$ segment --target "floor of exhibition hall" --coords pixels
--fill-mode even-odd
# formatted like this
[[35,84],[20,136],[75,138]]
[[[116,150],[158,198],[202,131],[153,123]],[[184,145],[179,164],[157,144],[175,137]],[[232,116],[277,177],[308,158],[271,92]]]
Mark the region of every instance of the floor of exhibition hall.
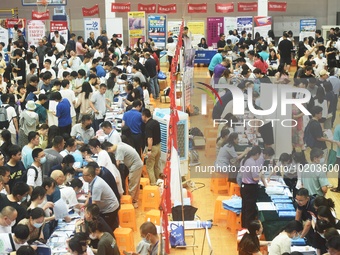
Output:
[[[213,222],[213,227],[209,230],[209,234],[214,255],[237,254],[237,243],[236,239],[237,233],[226,229],[228,222],[225,221]],[[215,200],[220,195],[227,195],[222,193],[218,194],[213,194],[210,190],[210,178],[192,178],[192,181],[199,183],[203,183],[205,187],[193,191],[193,206],[198,208],[197,214],[202,221],[213,219]],[[203,252],[202,251],[202,247],[204,235],[204,230],[196,230],[195,232],[191,231],[186,231],[186,235],[189,235],[186,239],[187,245],[196,244],[199,248],[175,249],[171,249],[171,254],[210,254],[208,245],[205,241]],[[195,67],[194,74],[194,85],[198,82],[204,82],[209,84],[210,79],[207,67]],[[204,128],[208,125],[208,117],[197,115],[190,117],[190,127],[198,127],[203,132]],[[204,148],[197,150],[199,155],[200,166],[208,166],[213,164],[215,160],[215,157],[206,158]],[[203,91],[196,88],[194,88],[194,94],[192,97],[192,104],[200,107],[200,103],[201,99],[200,94],[204,93]],[[137,222],[137,229],[144,221],[146,212],[142,211],[141,206],[136,210]],[[340,194],[328,191],[326,198],[331,198],[335,201],[340,201]],[[162,103],[153,101],[154,107],[165,108],[169,107],[169,103]],[[328,176],[329,180],[332,185],[336,187],[337,183],[336,174]],[[138,230],[134,232],[135,242],[135,246],[137,245],[141,238]],[[335,124],[340,123],[340,118],[338,113]],[[340,211],[340,207],[339,203],[336,203],[336,211]],[[163,71],[166,72],[166,67],[162,67]],[[193,167],[191,167],[191,171],[194,171]],[[190,236],[190,235],[194,234],[194,238]],[[200,184],[199,186],[204,186]]]

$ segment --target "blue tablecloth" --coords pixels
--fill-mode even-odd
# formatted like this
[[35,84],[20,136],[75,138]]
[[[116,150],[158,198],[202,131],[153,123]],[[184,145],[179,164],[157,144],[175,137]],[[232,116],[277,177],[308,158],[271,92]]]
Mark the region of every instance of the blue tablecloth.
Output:
[[201,64],[209,64],[212,58],[217,52],[216,50],[196,50],[196,54],[195,58],[194,63]]

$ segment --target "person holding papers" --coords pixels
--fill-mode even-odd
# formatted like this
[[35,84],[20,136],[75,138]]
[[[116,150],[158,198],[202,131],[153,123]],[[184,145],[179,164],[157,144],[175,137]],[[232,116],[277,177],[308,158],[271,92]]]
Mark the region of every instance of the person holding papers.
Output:
[[1,243],[0,250],[0,254],[9,254],[9,253],[17,251],[22,245],[27,245],[27,240],[29,236],[29,230],[28,226],[20,224],[21,225],[17,225],[14,229],[12,234],[11,231],[5,233],[1,233],[0,236]]
[[269,254],[272,255],[280,255],[286,252],[291,252],[291,240],[298,239],[300,236],[300,234],[303,229],[302,223],[298,221],[294,220],[294,221],[289,222],[284,228],[282,232],[274,238],[269,247]]

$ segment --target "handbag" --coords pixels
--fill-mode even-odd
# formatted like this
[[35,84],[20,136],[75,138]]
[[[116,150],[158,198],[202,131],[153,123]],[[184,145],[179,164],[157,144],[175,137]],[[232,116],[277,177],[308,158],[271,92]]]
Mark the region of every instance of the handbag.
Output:
[[170,236],[170,244],[172,248],[179,246],[186,246],[186,245],[184,237],[184,226],[171,223],[170,226],[170,231],[171,229]]
[[[329,152],[327,161],[328,167],[327,166],[328,172],[330,169],[331,171],[334,166],[336,162],[336,159],[337,153],[333,148],[333,144],[332,144],[330,149]],[[332,166],[332,168],[329,167]]]

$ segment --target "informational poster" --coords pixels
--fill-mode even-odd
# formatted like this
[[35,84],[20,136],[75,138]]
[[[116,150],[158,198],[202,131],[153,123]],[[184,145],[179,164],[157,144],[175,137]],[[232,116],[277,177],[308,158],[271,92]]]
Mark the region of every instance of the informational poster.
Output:
[[256,34],[258,32],[260,35],[261,36],[265,38],[268,36],[268,31],[272,29],[272,17],[264,16],[255,16],[254,19],[254,34]]
[[153,39],[153,40],[155,44],[158,49],[165,49],[166,43],[166,34],[167,30],[166,25],[167,24],[166,19],[166,15],[162,14],[160,15],[148,15],[148,37]]
[[205,38],[205,22],[203,21],[199,21],[193,22],[194,21],[186,23],[188,28],[189,28],[189,33],[190,31],[193,40],[192,43],[193,46],[197,46],[200,42],[201,38]]
[[218,36],[222,33],[224,33],[224,18],[222,17],[208,17],[207,20],[207,43],[209,47],[212,46],[213,48],[217,48],[217,42],[218,42],[220,37]]
[[315,37],[315,33],[316,29],[317,21],[316,19],[301,19],[300,22],[300,41],[303,41],[303,38],[308,37],[310,36]]
[[243,30],[244,30],[248,33],[252,33],[253,31],[253,17],[251,16],[245,16],[243,17],[237,17],[237,30],[240,35]]
[[235,17],[224,17],[224,31],[226,34],[231,30],[233,30],[237,28],[237,18]]
[[45,36],[46,27],[45,26],[45,21],[41,20],[30,20],[28,21],[27,22],[27,40],[28,46],[33,45],[38,46],[38,41],[44,36]]
[[94,32],[94,36],[96,39],[99,35],[100,36],[101,31],[100,30],[100,18],[84,18],[84,40],[88,40],[86,39],[90,36],[90,32]]
[[7,28],[6,27],[6,21],[0,19],[0,42],[3,42],[5,45],[4,49],[6,49],[8,44],[9,37],[9,33]]
[[67,21],[50,21],[50,38],[52,39],[54,35],[54,31],[59,31],[59,34],[63,36],[66,41],[68,41],[68,25]]
[[128,12],[128,20],[129,40],[129,46],[133,49],[135,44],[139,38],[142,38],[143,41],[145,41],[145,12]]
[[169,21],[168,22],[168,32],[173,34],[173,36],[177,36],[178,37],[180,30],[180,26],[181,28],[182,21],[178,20],[175,21],[173,20]]

